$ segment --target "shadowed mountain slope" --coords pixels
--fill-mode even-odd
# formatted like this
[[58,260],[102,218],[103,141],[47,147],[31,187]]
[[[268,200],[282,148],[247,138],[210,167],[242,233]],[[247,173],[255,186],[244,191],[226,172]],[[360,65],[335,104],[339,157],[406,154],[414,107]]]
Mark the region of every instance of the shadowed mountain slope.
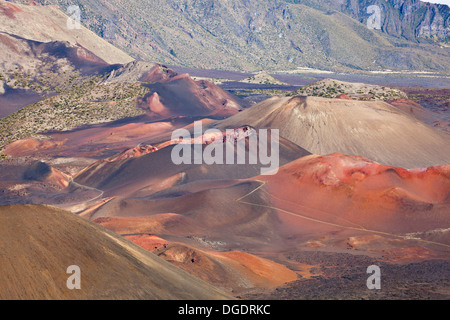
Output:
[[[302,1],[262,0],[255,2],[244,0],[216,0],[126,1],[112,0],[107,2],[87,0],[37,0],[36,3],[57,5],[64,11],[71,5],[80,5],[82,22],[89,28],[118,47],[138,59],[197,68],[255,71],[265,70],[269,71],[294,69],[300,66],[324,69],[351,70],[395,69],[400,70],[439,70],[445,72],[449,69],[449,51],[439,43],[448,35],[448,6],[429,5],[413,0],[399,1],[395,0],[381,1],[354,0],[350,1],[306,0]],[[367,7],[374,4],[379,5],[382,10],[382,30],[370,30],[367,26],[367,20],[372,15],[367,13]],[[425,39],[433,35],[434,39]],[[421,43],[416,42],[420,37]]]
[[12,34],[26,39],[44,43],[54,41],[63,42],[67,42],[74,46],[80,47],[90,51],[108,64],[126,63],[134,60],[122,51],[99,37],[93,32],[81,25],[79,29],[70,29],[67,25],[68,16],[64,13],[54,6],[30,6],[18,4],[14,4],[2,0],[0,3],[0,31],[6,33]]

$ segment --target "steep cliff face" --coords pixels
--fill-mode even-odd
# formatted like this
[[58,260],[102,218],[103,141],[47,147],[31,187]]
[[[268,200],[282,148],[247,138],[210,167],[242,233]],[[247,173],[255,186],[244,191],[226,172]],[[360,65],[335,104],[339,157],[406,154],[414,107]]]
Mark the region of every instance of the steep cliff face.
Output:
[[[450,33],[450,9],[447,5],[436,4],[414,0],[334,0],[328,1],[318,1],[321,5],[323,9],[334,9],[349,14],[362,23],[367,23],[367,19],[373,14],[367,12],[367,8],[372,5],[380,7],[381,21],[381,30],[386,33],[393,36],[405,38],[409,40],[421,40],[421,38],[433,37],[440,40],[448,40]],[[304,1],[299,0],[300,3]]]

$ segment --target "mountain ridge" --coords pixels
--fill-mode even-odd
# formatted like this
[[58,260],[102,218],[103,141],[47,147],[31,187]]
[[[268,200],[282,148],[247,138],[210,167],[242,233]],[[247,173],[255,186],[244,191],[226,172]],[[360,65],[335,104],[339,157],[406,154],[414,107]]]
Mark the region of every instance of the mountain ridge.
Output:
[[[313,1],[307,0],[263,0],[253,4],[242,0],[211,0],[132,1],[122,2],[115,0],[109,2],[108,6],[98,1],[39,0],[34,3],[58,5],[63,12],[69,5],[80,5],[82,24],[137,59],[167,64],[206,69],[242,70],[252,72],[263,70],[268,71],[294,69],[299,66],[341,71],[394,69],[427,70],[446,72],[450,69],[448,49],[441,42],[448,42],[449,21],[448,6],[426,5],[414,0],[369,0],[352,1],[332,0]],[[366,10],[369,5],[377,5],[383,9],[381,30],[370,30],[366,25],[369,15]]]

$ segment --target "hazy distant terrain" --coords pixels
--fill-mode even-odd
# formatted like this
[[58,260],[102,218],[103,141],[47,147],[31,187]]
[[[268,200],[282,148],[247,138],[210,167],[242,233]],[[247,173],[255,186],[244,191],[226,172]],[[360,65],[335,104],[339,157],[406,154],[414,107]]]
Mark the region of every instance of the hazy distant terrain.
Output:
[[[380,69],[409,70],[433,70],[445,72],[450,69],[450,59],[448,47],[449,19],[449,8],[444,5],[427,4],[414,0],[366,1],[318,0],[271,0],[251,1],[235,0],[229,1],[219,0],[170,0],[122,1],[114,0],[106,2],[95,0],[36,0],[35,3],[56,4],[64,11],[71,5],[80,5],[83,24],[133,57],[149,61],[200,68],[254,71],[265,69],[269,71],[294,69],[299,66],[339,70],[376,70]],[[366,12],[369,5],[379,5],[381,12],[381,30],[369,30],[366,24],[371,14]]]

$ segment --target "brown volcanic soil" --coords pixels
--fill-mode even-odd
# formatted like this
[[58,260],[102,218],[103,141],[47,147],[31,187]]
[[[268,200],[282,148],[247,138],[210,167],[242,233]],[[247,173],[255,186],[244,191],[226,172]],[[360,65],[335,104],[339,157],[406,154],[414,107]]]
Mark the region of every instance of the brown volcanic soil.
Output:
[[450,89],[440,89],[424,87],[416,86],[410,87],[398,87],[408,95],[408,98],[421,105],[425,108],[432,111],[437,112],[446,112],[449,110],[450,104],[449,98],[450,94]]
[[297,280],[297,274],[284,266],[275,262],[246,253],[237,251],[232,251],[224,252],[200,250],[180,243],[170,243],[165,248],[163,247],[154,251],[158,256],[189,272],[191,274],[221,289],[232,292],[235,295],[250,291],[272,288],[282,285],[287,282]]
[[149,88],[150,92],[138,99],[137,106],[147,111],[148,117],[152,120],[159,120],[174,117],[187,116],[191,117],[196,116],[204,116],[225,117],[238,113],[245,105],[244,101],[236,97],[225,91],[218,86],[208,81],[195,81],[187,74],[178,74],[164,65],[139,61],[134,61],[112,71],[104,83],[119,82],[142,82],[144,86]]
[[199,228],[193,224],[190,220],[182,215],[169,213],[165,214],[159,214],[144,216],[125,217],[113,216],[96,218],[92,220],[93,222],[101,225],[121,235],[125,235],[158,234],[169,234],[173,236],[180,236],[185,234],[188,232],[195,233]]
[[389,101],[389,105],[390,104],[411,115],[421,121],[429,125],[445,131],[450,132],[450,115],[445,111],[432,111],[411,100],[407,99],[397,99],[399,100]]
[[432,116],[432,112],[423,107],[419,104],[411,100],[407,99],[396,99],[398,100],[389,101],[389,105],[390,104],[403,111],[426,123],[430,124],[431,119],[433,115]]
[[285,212],[311,219],[316,219],[331,225],[336,225],[356,230],[379,231],[381,235],[427,232],[440,228],[445,229],[450,227],[450,165],[420,169],[408,170],[401,168],[383,166],[361,157],[352,157],[339,154],[326,156],[313,155],[301,158],[282,167],[276,176],[261,176],[257,178],[265,182],[265,187],[271,198],[273,207],[282,208]]
[[[1,249],[0,262],[2,266],[0,277],[0,299],[230,299],[231,297],[206,283],[128,241],[105,229],[59,209],[47,206],[16,206],[0,206],[0,245]],[[69,276],[66,272],[67,266],[78,265],[81,270],[81,290],[68,290],[65,282]]]
[[357,101],[298,96],[293,98],[285,97],[273,97],[221,122],[216,125],[219,129],[239,127],[245,124],[258,128],[279,129],[281,136],[316,154],[328,154],[336,152],[352,155],[360,155],[384,164],[409,168],[425,167],[450,163],[450,135],[446,133],[428,126],[400,110],[386,103],[379,101]]
[[[4,94],[0,94],[0,118],[5,117],[17,111],[22,107],[42,100],[41,95],[31,90],[15,89],[14,90],[8,88]],[[1,86],[0,89],[1,92]]]
[[[119,196],[99,201],[99,205],[82,215],[122,235],[149,250],[153,249],[170,262],[215,285],[233,290],[234,294],[250,298],[272,297],[279,292],[281,297],[325,297],[372,298],[365,288],[366,274],[355,276],[356,266],[362,268],[366,261],[381,263],[392,271],[389,294],[382,297],[393,298],[397,295],[415,297],[442,297],[446,290],[434,280],[427,281],[420,275],[425,264],[440,272],[449,256],[450,234],[449,216],[449,179],[448,166],[412,170],[383,166],[364,158],[334,154],[327,156],[306,156],[282,166],[276,176],[261,176],[244,180],[228,180],[233,172],[200,171],[194,176],[188,169],[186,176],[163,171],[151,186],[139,189],[137,184],[131,187],[124,183],[109,191],[117,192]],[[283,265],[302,276],[298,281],[288,276],[275,284],[281,291],[266,291],[270,286],[258,265],[262,260],[279,268]],[[108,183],[96,181],[109,189],[115,182],[126,181],[117,178],[133,174],[135,165],[140,168],[160,151],[117,161],[121,166]],[[325,252],[330,258],[321,259],[298,259],[292,255],[312,251]],[[88,181],[95,181],[95,177],[104,177],[100,166],[114,165],[116,161],[96,164]],[[414,280],[396,281],[395,276],[404,274],[405,270],[411,270]],[[420,278],[426,283],[421,289],[418,285]],[[332,273],[328,272],[330,263],[334,268]],[[222,286],[216,275],[222,275]],[[215,176],[214,180],[198,179]],[[321,290],[314,295],[315,286]],[[346,289],[339,295],[339,287]],[[132,175],[132,182],[139,175]],[[344,256],[339,253],[351,253]]]
[[31,156],[44,158],[63,157],[91,157],[95,159],[110,157],[129,148],[134,148],[143,141],[151,140],[164,134],[169,134],[176,129],[185,126],[188,120],[178,119],[173,121],[161,122],[148,122],[143,119],[136,119],[138,120],[103,124],[62,132],[54,132],[49,135],[49,139],[44,140],[40,140],[29,138],[18,140],[6,146],[3,150],[4,153],[13,157]]
[[4,153],[13,157],[20,157],[29,155],[36,154],[40,151],[61,147],[64,143],[63,141],[53,142],[55,141],[45,140],[40,141],[36,139],[28,138],[26,139],[18,140],[6,146],[3,151]]
[[50,167],[49,165],[44,162],[40,161],[33,161],[26,169],[23,175],[23,180],[34,181],[42,181],[47,183],[52,184],[63,189],[69,185],[69,177],[65,174],[55,169]]
[[[218,270],[220,263],[235,266],[226,257],[241,263],[252,260],[255,255],[285,266],[299,275],[300,279],[283,284],[279,283],[275,291],[267,291],[268,287],[255,285],[245,288],[233,280],[236,273],[223,274],[223,286],[228,282],[234,293],[247,298],[317,299],[340,298],[359,299],[396,298],[445,298],[449,296],[447,285],[450,248],[449,200],[450,178],[448,165],[420,170],[409,170],[381,165],[361,157],[334,154],[327,156],[310,155],[287,164],[274,176],[259,176],[248,180],[197,181],[173,186],[160,192],[139,198],[115,198],[95,210],[91,219],[162,255],[165,259],[214,284],[220,284],[211,274],[222,274]],[[366,289],[366,268],[373,263],[382,266],[383,277],[383,291],[377,293]],[[258,264],[249,263],[249,270],[256,273]],[[251,254],[248,258],[240,252],[235,255],[226,250],[241,251]],[[154,234],[168,241],[154,239]],[[243,269],[237,269],[237,274],[242,274]]]
[[[196,185],[188,184],[183,188],[174,188],[173,193],[169,191],[165,194],[140,199],[134,198],[117,198],[106,203],[96,210],[91,216],[95,223],[99,221],[107,227],[125,234],[146,233],[155,234],[167,240],[178,239],[186,239],[193,236],[200,237],[205,237],[210,241],[220,240],[227,245],[223,248],[237,249],[262,246],[280,248],[282,240],[280,236],[276,231],[281,225],[279,220],[270,209],[262,208],[253,208],[249,206],[243,206],[235,200],[244,194],[252,191],[257,187],[258,183],[238,182],[229,181],[227,186],[224,182],[217,186],[211,181],[205,181],[204,185],[196,189]],[[265,203],[265,198],[260,198],[261,203]],[[197,245],[204,242],[194,241]]]
[[[184,183],[200,180],[206,180],[235,179],[248,178],[261,174],[260,167],[267,167],[260,164],[231,165],[227,164],[215,164],[211,165],[201,164],[186,164],[176,165],[172,162],[171,157],[173,146],[167,146],[157,151],[135,158],[130,158],[112,162],[105,160],[101,160],[83,170],[74,177],[75,181],[81,184],[101,189],[105,191],[108,196],[118,195],[122,197],[126,196],[141,189],[157,184],[169,178],[182,173],[185,177]],[[309,153],[287,140],[280,138],[280,156],[279,158],[280,166]],[[247,144],[246,155],[246,159],[248,159],[249,150]],[[191,155],[195,154],[191,145],[192,150]]]
[[177,116],[207,116],[226,117],[238,113],[245,102],[233,96],[214,84],[205,80],[197,81],[193,80],[188,74],[182,74],[170,78],[163,82],[158,82],[144,85],[151,90],[143,98],[138,100],[138,106],[146,111],[150,118],[156,120]]
[[[450,271],[450,263],[446,260],[435,260],[403,264],[392,264],[373,257],[343,253],[336,253],[316,251],[286,252],[285,256],[291,261],[296,261],[317,266],[313,271],[314,275],[310,278],[305,278],[294,281],[265,293],[244,294],[243,299],[298,300],[341,300],[345,299],[358,300],[418,300],[439,299],[446,300],[450,299],[450,283],[449,279]],[[366,286],[367,278],[371,275],[366,273],[367,267],[372,265],[378,265],[381,270],[381,290],[368,290]]]
[[[246,253],[237,251],[220,252],[215,250],[199,249],[182,243],[170,242],[152,234],[137,232],[141,230],[142,224],[136,222],[136,218],[100,218],[93,221],[121,235],[140,246],[193,275],[221,289],[231,292],[236,295],[251,292],[255,290],[268,289],[282,285],[287,282],[297,280],[297,274],[284,266],[275,262]],[[123,223],[125,222],[132,229],[134,225],[135,234],[124,234]]]

